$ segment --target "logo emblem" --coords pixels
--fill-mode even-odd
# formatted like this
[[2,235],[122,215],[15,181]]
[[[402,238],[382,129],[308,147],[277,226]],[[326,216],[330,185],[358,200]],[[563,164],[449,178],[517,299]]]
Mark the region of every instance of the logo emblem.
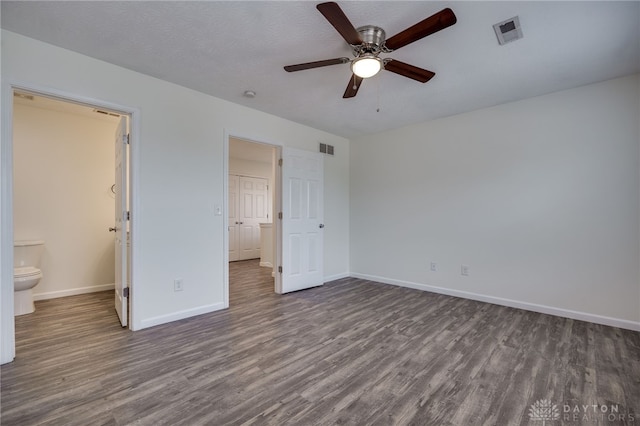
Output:
[[542,421],[542,426],[545,426],[546,421],[552,421],[560,419],[560,413],[558,407],[549,400],[543,399],[535,402],[529,409],[529,416],[532,421]]

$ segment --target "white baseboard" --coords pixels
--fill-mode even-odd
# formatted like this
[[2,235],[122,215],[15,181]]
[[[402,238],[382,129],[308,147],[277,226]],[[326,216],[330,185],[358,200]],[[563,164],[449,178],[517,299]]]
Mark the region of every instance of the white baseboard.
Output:
[[111,290],[115,289],[115,284],[106,284],[94,286],[81,287],[77,288],[49,292],[39,293],[35,293],[33,297],[35,301],[51,299],[70,296],[104,291]]
[[350,277],[352,275],[348,273],[342,273],[340,274],[336,274],[329,276],[322,277],[325,283],[336,280]]
[[215,303],[217,304],[206,305],[194,308],[171,313],[166,315],[162,315],[141,320],[140,327],[136,330],[147,328],[172,322],[203,314],[214,312],[225,308],[224,303]]
[[259,264],[259,266],[264,267],[268,267],[273,268],[273,264],[270,262],[262,262],[262,260]]
[[388,284],[441,294],[484,302],[541,313],[615,327],[637,331],[640,331],[640,322],[633,321],[617,318],[608,317],[584,312],[570,310],[554,307],[485,295],[458,290],[405,281],[370,275],[357,273],[351,273],[350,276],[357,278]]

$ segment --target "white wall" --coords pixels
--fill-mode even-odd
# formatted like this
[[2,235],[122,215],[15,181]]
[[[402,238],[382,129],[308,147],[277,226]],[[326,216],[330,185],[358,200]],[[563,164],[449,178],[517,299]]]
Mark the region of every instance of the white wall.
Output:
[[[635,75],[351,140],[351,274],[387,282],[627,327],[640,330],[640,294],[639,257],[640,253],[639,210],[640,77]],[[469,265],[469,276],[461,276],[461,264]],[[438,272],[430,272],[431,261],[437,262]]]
[[114,194],[109,190],[114,181],[114,164],[113,143],[116,123],[73,113],[40,108],[15,103],[13,116],[14,216],[14,240],[37,239],[46,240],[41,267],[43,278],[34,290],[35,300],[114,288],[114,235],[107,230],[114,225]]
[[234,174],[253,177],[261,177],[269,180],[270,184],[273,180],[272,175],[272,164],[269,162],[265,162],[248,160],[235,158],[229,158],[229,173]]
[[[137,329],[212,310],[223,308],[224,246],[223,216],[214,216],[214,204],[224,205],[224,131],[234,136],[315,151],[320,141],[335,145],[341,156],[325,163],[325,215],[327,226],[325,233],[325,275],[330,276],[348,275],[349,262],[348,179],[348,141],[343,138],[228,102],[10,32],[2,31],[3,147],[11,137],[5,129],[10,96],[5,95],[13,84],[53,90],[137,109],[139,120],[138,134],[134,132],[132,146],[134,193],[133,262],[133,327]],[[10,290],[9,274],[2,270],[3,298]],[[172,290],[175,277],[184,278],[184,291],[176,293]],[[4,315],[2,324],[4,333],[12,327]],[[4,345],[3,360],[9,358]]]

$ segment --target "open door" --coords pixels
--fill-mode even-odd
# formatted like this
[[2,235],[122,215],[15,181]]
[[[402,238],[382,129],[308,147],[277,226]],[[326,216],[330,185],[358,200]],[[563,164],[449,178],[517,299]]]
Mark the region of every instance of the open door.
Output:
[[319,153],[283,147],[282,178],[282,208],[283,212],[282,229],[282,293],[295,291],[322,285],[323,279],[323,156]]
[[115,307],[121,323],[123,327],[127,326],[128,322],[127,247],[127,173],[127,146],[128,142],[127,125],[126,117],[122,117],[119,122],[115,137],[115,228],[110,228],[110,231],[115,231]]

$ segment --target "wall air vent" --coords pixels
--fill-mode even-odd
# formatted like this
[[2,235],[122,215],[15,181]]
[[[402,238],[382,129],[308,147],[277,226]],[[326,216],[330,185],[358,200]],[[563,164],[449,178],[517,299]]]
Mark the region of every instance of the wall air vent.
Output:
[[35,96],[28,94],[15,91],[14,91],[14,97],[15,97],[26,100],[33,101]]
[[93,109],[94,112],[99,114],[111,116],[116,117],[120,117],[120,115],[112,112],[97,109]]
[[498,39],[500,46],[505,44],[522,38],[523,35],[518,16],[517,16],[493,25],[494,30]]
[[334,155],[334,146],[322,143],[320,143],[319,146],[319,151],[320,153],[324,153],[328,155]]

